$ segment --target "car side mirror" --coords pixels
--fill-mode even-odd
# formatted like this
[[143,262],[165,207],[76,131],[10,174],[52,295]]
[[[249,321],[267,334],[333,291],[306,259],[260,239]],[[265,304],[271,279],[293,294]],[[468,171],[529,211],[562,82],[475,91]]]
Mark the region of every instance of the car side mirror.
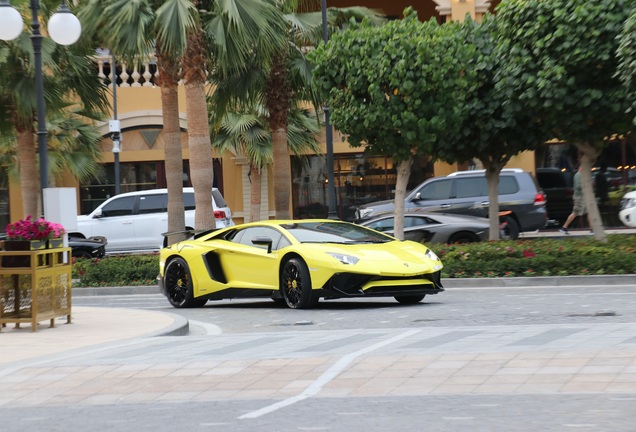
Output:
[[252,239],[252,244],[256,245],[257,246],[267,246],[267,253],[271,253],[273,240],[271,238],[267,237],[254,237],[256,238]]
[[94,212],[93,217],[94,218],[100,218],[104,217],[104,216],[101,209],[98,209]]
[[420,201],[421,199],[421,193],[419,192],[417,192],[414,196],[412,200],[413,201]]

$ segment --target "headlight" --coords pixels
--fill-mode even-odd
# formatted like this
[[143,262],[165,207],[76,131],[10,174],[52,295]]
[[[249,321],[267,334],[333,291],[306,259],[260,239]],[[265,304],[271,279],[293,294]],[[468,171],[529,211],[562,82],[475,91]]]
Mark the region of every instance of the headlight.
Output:
[[330,256],[336,259],[342,263],[348,265],[352,265],[356,264],[359,260],[359,258],[352,256],[343,254],[335,253],[326,253]]
[[429,259],[437,261],[440,261],[439,257],[435,254],[432,250],[428,249],[425,254]]
[[372,208],[365,208],[361,209],[358,209],[358,219],[363,219],[371,215],[374,211],[374,209]]
[[623,210],[631,208],[636,206],[636,198],[625,198],[621,200],[621,210]]

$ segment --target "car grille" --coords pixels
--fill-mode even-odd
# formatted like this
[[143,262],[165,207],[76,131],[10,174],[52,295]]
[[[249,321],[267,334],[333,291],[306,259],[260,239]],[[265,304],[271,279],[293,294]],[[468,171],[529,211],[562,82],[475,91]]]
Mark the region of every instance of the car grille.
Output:
[[[353,273],[342,273],[334,275],[322,288],[326,295],[331,292],[335,297],[344,296],[350,297],[365,296],[373,296],[396,295],[414,293],[433,294],[443,290],[441,283],[440,272],[436,272],[406,277],[389,277],[357,274]],[[402,282],[411,280],[415,282],[411,285],[402,283],[390,284],[391,281]],[[372,286],[363,291],[361,287],[378,282],[378,286]],[[424,279],[432,283],[418,283],[414,281]]]

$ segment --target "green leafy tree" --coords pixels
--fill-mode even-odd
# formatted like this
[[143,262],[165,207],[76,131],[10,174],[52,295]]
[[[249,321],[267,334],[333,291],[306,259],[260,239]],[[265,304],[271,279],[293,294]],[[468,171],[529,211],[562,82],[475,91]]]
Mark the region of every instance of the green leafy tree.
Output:
[[[84,132],[75,132],[74,136],[49,134],[49,147],[63,143],[74,146],[82,156],[99,157],[94,148],[102,137],[97,136],[94,122],[107,108],[106,92],[95,72],[91,57],[95,52],[90,46],[90,37],[84,34],[80,41],[68,47],[62,47],[46,36],[42,40],[42,57],[45,104],[49,123],[54,116],[68,116],[67,126],[72,122]],[[3,142],[14,142],[16,159],[19,163],[19,171],[24,215],[41,215],[39,193],[39,173],[36,155],[36,131],[35,125],[37,104],[35,85],[34,55],[29,33],[25,31],[14,41],[0,43],[0,109],[4,114],[0,127],[0,132],[5,138]],[[95,170],[95,160],[90,161],[84,160],[88,165],[82,167],[75,165],[70,157],[60,157],[59,153],[52,152],[46,156],[54,162],[49,165],[49,173],[53,175],[66,168],[75,173]],[[60,2],[41,2],[41,22],[45,24],[48,17]],[[24,16],[28,16],[29,1],[23,1],[13,4]],[[75,143],[71,142],[78,137],[83,137]],[[76,148],[84,145],[89,147]]]
[[[500,172],[512,157],[524,151],[535,149],[550,138],[548,131],[542,126],[537,113],[529,109],[514,96],[514,88],[505,87],[515,83],[505,79],[504,66],[510,63],[516,63],[515,53],[510,51],[508,42],[498,40],[497,21],[492,15],[487,15],[480,24],[469,19],[461,25],[464,42],[474,47],[473,55],[467,65],[473,72],[475,91],[467,95],[462,110],[464,114],[461,126],[441,135],[435,146],[435,153],[441,159],[450,163],[467,161],[473,158],[478,159],[484,166],[488,185],[490,230],[489,235],[490,240],[499,240],[499,221],[498,186]],[[519,223],[511,216],[508,221],[513,237],[519,232]]]
[[[284,0],[274,3],[282,15],[282,44],[274,45],[274,51],[260,46],[263,41],[259,41],[255,53],[263,53],[267,71],[263,89],[257,92],[268,111],[269,127],[272,131],[273,149],[273,181],[276,192],[275,199],[276,217],[280,219],[291,219],[290,209],[291,189],[291,165],[287,138],[290,113],[295,100],[304,99],[319,108],[322,104],[313,86],[311,66],[305,58],[306,46],[316,46],[321,41],[322,21],[321,12],[304,12],[316,5],[317,1]],[[350,18],[361,19],[366,16],[376,22],[380,19],[378,13],[370,9],[361,7],[329,8],[327,12],[329,28],[333,30]]]
[[465,67],[472,48],[462,40],[459,26],[452,23],[439,25],[433,20],[421,23],[412,9],[408,8],[404,13],[404,18],[377,27],[364,20],[360,25],[352,21],[346,31],[335,33],[328,43],[320,46],[311,54],[310,60],[316,63],[315,78],[317,87],[328,100],[332,111],[332,120],[336,129],[347,135],[349,144],[355,147],[364,147],[369,154],[390,156],[397,164],[397,174],[395,205],[396,212],[395,237],[403,238],[404,203],[410,170],[415,155],[431,155],[440,134],[460,127],[462,102],[473,90],[469,87],[475,72]]
[[581,155],[581,170],[584,200],[595,239],[605,241],[606,237],[593,191],[591,168],[610,136],[627,132],[630,128],[630,117],[624,114],[631,104],[631,100],[617,76],[619,35],[634,5],[634,0],[609,0],[599,1],[577,0],[505,0],[498,6],[497,15],[499,37],[508,42],[515,61],[504,65],[505,88],[515,88],[512,100],[524,105],[530,111],[540,113],[541,126],[549,129],[553,137],[565,140],[576,145]]
[[[269,129],[268,112],[261,106],[250,110],[242,110],[226,113],[216,134],[213,146],[222,151],[232,151],[245,157],[249,163],[249,175],[251,187],[250,194],[250,201],[251,207],[249,221],[257,221],[261,219],[261,194],[262,172],[273,162],[272,141],[272,134]],[[316,121],[314,114],[296,105],[290,111],[286,138],[290,151],[295,154],[306,152],[320,153],[320,147],[315,137],[320,125]]]
[[[625,87],[630,99],[633,102],[626,112],[633,118],[633,124],[636,124],[636,8],[632,9],[628,18],[625,23],[619,38],[619,46],[618,50],[619,64],[617,73],[619,78]],[[636,137],[634,133],[627,134],[627,142],[631,147],[634,154],[636,154]]]

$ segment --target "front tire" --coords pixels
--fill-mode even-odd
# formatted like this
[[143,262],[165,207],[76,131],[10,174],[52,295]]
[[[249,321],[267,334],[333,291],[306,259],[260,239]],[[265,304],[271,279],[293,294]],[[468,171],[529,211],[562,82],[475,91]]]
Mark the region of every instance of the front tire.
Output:
[[171,305],[176,308],[191,308],[202,307],[207,301],[207,299],[198,299],[193,297],[193,291],[192,280],[189,268],[185,260],[178,257],[169,262],[165,270],[165,280],[164,280],[167,297]]
[[395,296],[394,298],[401,304],[409,305],[411,304],[415,304],[421,302],[425,297],[425,295],[403,295],[399,296]]
[[310,276],[307,266],[303,260],[299,258],[290,258],[284,265],[281,272],[280,283],[280,287],[281,295],[288,307],[294,309],[308,309],[314,307],[318,302],[319,298],[313,293]]

